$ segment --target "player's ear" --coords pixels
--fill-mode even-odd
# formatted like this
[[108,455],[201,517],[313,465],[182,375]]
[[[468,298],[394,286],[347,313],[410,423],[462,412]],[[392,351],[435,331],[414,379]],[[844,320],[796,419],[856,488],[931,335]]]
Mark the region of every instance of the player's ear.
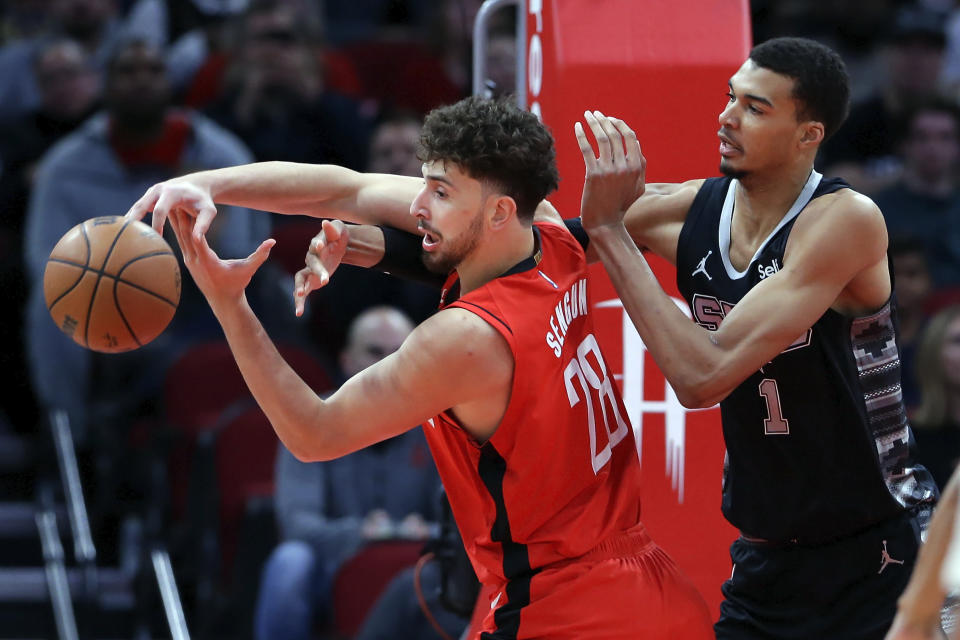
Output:
[[500,228],[510,220],[517,215],[517,208],[515,200],[511,197],[502,195],[496,197],[492,204],[490,219],[491,228]]
[[801,145],[805,147],[816,146],[820,144],[824,138],[824,125],[818,121],[808,121],[803,123],[803,128],[800,140]]

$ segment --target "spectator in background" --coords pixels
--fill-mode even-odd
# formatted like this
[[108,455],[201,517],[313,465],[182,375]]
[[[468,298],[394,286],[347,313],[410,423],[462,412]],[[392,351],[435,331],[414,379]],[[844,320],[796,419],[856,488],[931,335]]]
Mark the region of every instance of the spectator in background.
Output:
[[912,420],[916,442],[916,460],[930,471],[942,491],[960,457],[960,306],[952,306],[942,310],[931,319],[920,340],[917,356],[917,370],[922,402],[915,412]]
[[486,60],[486,85],[492,96],[499,96],[516,93],[516,66],[517,62],[516,35],[512,30],[499,30],[489,35]]
[[891,236],[913,235],[923,242],[932,279],[935,288],[960,285],[960,191],[957,172],[960,167],[960,110],[954,103],[939,99],[932,99],[911,108],[905,114],[899,148],[903,163],[902,174],[896,183],[876,194],[874,200],[883,213]]
[[[72,40],[54,38],[39,49],[33,67],[40,89],[41,102],[37,109],[0,129],[0,285],[7,304],[19,312],[6,314],[0,324],[0,365],[6,371],[24,371],[26,367],[21,309],[26,305],[27,283],[23,267],[22,233],[36,162],[52,144],[75,128],[92,113],[99,99],[99,78],[83,49]],[[15,375],[0,393],[0,405],[19,430],[31,430],[36,422],[36,409],[28,378]]]
[[898,343],[901,362],[901,388],[907,412],[911,414],[920,402],[920,394],[916,374],[916,353],[918,340],[928,318],[926,311],[926,302],[932,290],[931,280],[927,264],[925,248],[923,242],[913,236],[891,237],[888,252],[892,265],[896,294],[896,311],[899,324]]
[[32,64],[37,52],[49,39],[66,37],[75,41],[86,51],[96,68],[102,69],[110,57],[115,46],[124,39],[137,38],[159,46],[166,37],[166,30],[150,24],[145,24],[134,16],[128,21],[119,12],[117,0],[50,0],[49,29],[34,38],[13,41],[0,49],[0,121],[17,118],[37,108],[41,102],[40,89],[37,83]]
[[242,18],[234,60],[226,78],[223,95],[208,111],[211,117],[240,136],[253,152],[257,160],[283,160],[316,163],[332,163],[360,170],[364,165],[370,125],[357,102],[328,88],[319,56],[319,37],[294,4],[276,0],[254,0]]
[[422,118],[410,112],[386,113],[380,120],[371,138],[367,168],[369,172],[413,176],[421,176],[421,163],[417,156]]
[[[341,458],[325,462],[301,463],[281,445],[277,464],[275,501],[281,541],[265,564],[256,610],[254,637],[258,640],[299,640],[309,638],[318,621],[330,615],[332,582],[339,567],[371,541],[390,539],[424,540],[435,534],[440,481],[421,430],[416,429]],[[360,314],[351,325],[348,342],[340,361],[345,380],[397,350],[414,326],[402,312],[391,307],[377,307]]]
[[[220,334],[215,321],[189,277],[184,279],[180,306],[169,328],[153,342],[132,352],[104,356],[80,347],[57,329],[47,312],[42,285],[45,262],[53,246],[67,230],[86,219],[100,215],[118,215],[150,185],[188,171],[240,164],[250,160],[250,155],[237,138],[198,114],[171,108],[161,52],[146,42],[134,41],[119,47],[107,70],[104,97],[105,109],[52,147],[40,161],[25,223],[25,264],[30,287],[26,327],[28,370],[41,409],[67,409],[82,449],[97,456],[96,474],[107,474],[93,479],[91,485],[108,494],[92,498],[92,511],[124,508],[111,492],[122,490],[118,478],[129,478],[123,465],[132,464],[124,435],[133,420],[145,411],[156,411],[151,402],[159,392],[165,368],[188,344]],[[225,207],[226,217],[210,237],[227,255],[242,256],[269,234],[268,218],[237,208]],[[256,294],[250,304],[262,305]]]
[[946,42],[945,15],[919,6],[904,6],[895,14],[881,52],[887,72],[880,89],[875,95],[854,105],[846,122],[824,146],[818,159],[824,173],[846,179],[854,189],[870,195],[891,184],[899,177],[901,166],[896,154],[895,141],[896,123],[912,105],[937,95]]

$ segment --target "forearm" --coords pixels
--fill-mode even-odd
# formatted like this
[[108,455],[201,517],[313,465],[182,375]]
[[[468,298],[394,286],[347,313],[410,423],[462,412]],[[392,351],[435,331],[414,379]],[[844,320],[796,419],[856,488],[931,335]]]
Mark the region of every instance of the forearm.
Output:
[[409,214],[409,207],[419,188],[419,181],[413,178],[359,173],[336,165],[321,165],[276,161],[271,161],[200,172],[184,177],[208,189],[215,203],[240,206],[283,214],[333,218],[364,224],[389,224],[412,231],[416,229],[416,222]]
[[250,308],[245,297],[233,300],[210,300],[210,305],[219,321],[244,379],[253,396],[269,420],[280,439],[291,453],[299,459],[313,458],[316,451],[324,446],[322,441],[323,431],[318,426],[324,402],[293,370],[282,358],[259,321]]
[[346,264],[367,268],[374,267],[384,259],[385,253],[385,242],[383,230],[376,226],[368,225],[355,225],[349,227],[349,238],[342,262]]
[[652,270],[622,224],[588,229],[592,248],[600,258],[626,310],[649,352],[676,392],[681,402],[687,406],[708,406],[716,402],[718,391],[711,388],[717,377],[713,374],[719,365],[720,350],[710,339],[708,332],[695,324],[679,309],[672,298],[665,293]]

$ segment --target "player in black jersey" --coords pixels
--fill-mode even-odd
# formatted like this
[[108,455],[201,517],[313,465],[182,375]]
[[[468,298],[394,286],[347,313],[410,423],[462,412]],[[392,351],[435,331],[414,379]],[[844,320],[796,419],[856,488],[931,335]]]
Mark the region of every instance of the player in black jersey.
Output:
[[[688,408],[720,404],[728,459],[723,490],[722,512],[742,533],[730,548],[735,571],[722,588],[725,597],[715,629],[718,638],[882,638],[893,618],[897,599],[909,576],[937,491],[928,473],[910,460],[910,435],[899,386],[899,364],[886,231],[882,214],[873,202],[838,180],[825,179],[813,169],[818,147],[845,119],[849,98],[848,79],[842,61],[831,49],[807,39],[781,38],[758,45],[729,81],[728,103],[718,118],[722,177],[675,184],[644,184],[645,163],[635,135],[625,123],[595,111],[584,116],[600,150],[598,158],[580,122],[575,127],[587,168],[582,207],[583,223],[642,339],[680,398]],[[695,323],[688,322],[659,285],[638,247],[655,252],[677,266],[679,288],[689,303]]]

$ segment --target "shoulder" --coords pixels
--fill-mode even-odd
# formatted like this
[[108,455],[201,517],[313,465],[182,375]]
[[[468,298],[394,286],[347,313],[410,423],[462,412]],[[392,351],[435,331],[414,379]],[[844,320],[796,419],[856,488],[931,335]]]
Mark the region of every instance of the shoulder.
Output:
[[821,196],[812,201],[802,215],[798,217],[790,241],[791,245],[808,244],[811,251],[830,253],[843,253],[870,263],[875,262],[885,255],[887,247],[887,234],[885,220],[878,206],[868,197],[851,189],[842,189],[837,192]]
[[512,375],[513,367],[513,355],[505,337],[492,324],[475,313],[458,307],[452,307],[441,310],[420,324],[408,337],[401,349],[409,366],[421,371],[429,370],[445,377],[450,385],[456,385],[459,380],[470,380],[478,386],[500,382]]
[[433,354],[446,360],[452,357],[468,359],[482,359],[489,354],[491,349],[498,350],[502,346],[507,347],[505,339],[501,334],[490,322],[474,312],[460,307],[448,307],[438,312],[420,324],[408,338],[411,348]]
[[[814,224],[836,226],[838,230],[851,229],[868,230],[872,228],[884,226],[884,218],[879,208],[873,200],[865,195],[851,189],[847,188],[819,197],[812,201],[808,207],[812,215],[807,216],[807,222]],[[798,218],[798,226],[804,217]]]

